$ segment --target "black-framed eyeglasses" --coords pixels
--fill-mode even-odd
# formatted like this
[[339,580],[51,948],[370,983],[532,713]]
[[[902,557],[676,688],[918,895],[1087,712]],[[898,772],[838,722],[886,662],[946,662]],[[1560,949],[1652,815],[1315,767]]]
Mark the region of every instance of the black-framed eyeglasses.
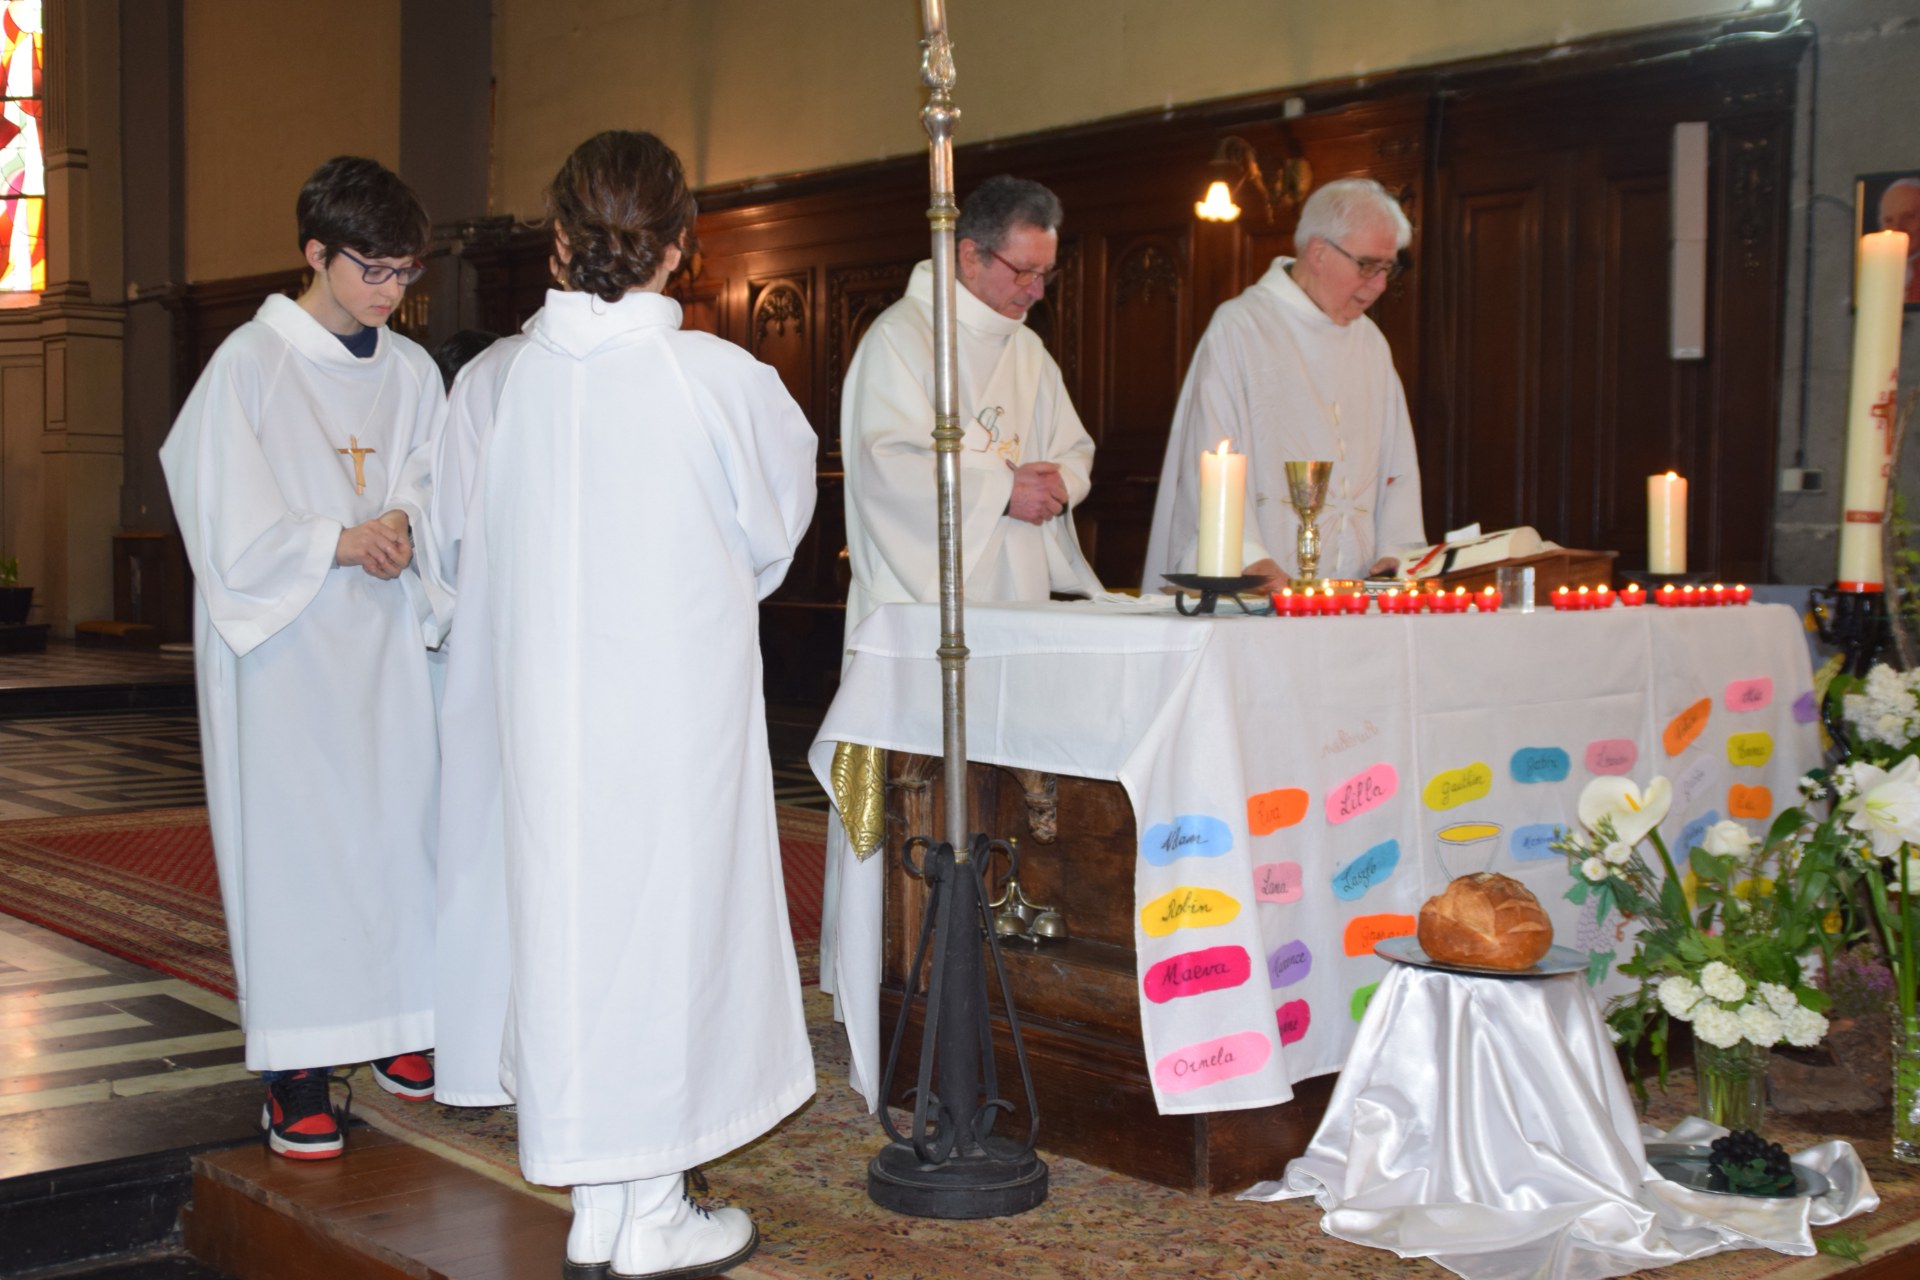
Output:
[[361,268],[364,282],[370,285],[379,285],[396,278],[404,286],[410,286],[423,276],[426,269],[424,265],[418,263],[404,268],[366,262],[341,246],[336,252]]
[[1390,281],[1397,277],[1404,267],[1398,257],[1390,258],[1357,257],[1333,240],[1327,239],[1323,241],[1354,264],[1358,270],[1362,280],[1370,281],[1383,275]]
[[1017,266],[1003,257],[992,249],[981,246],[988,255],[1011,271],[1015,285],[1023,288],[1038,280],[1045,285],[1050,284],[1058,276],[1060,268],[1057,264],[1042,268],[1023,268]]

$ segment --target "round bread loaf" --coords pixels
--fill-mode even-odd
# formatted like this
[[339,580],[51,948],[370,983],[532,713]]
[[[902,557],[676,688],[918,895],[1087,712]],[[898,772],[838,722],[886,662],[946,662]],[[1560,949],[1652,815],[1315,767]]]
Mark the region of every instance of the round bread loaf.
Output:
[[1537,963],[1551,947],[1553,934],[1551,922],[1533,894],[1522,884],[1504,875],[1482,872],[1453,879],[1443,892],[1424,903],[1418,917],[1417,940],[1427,955],[1438,962],[1499,970],[1520,971]]

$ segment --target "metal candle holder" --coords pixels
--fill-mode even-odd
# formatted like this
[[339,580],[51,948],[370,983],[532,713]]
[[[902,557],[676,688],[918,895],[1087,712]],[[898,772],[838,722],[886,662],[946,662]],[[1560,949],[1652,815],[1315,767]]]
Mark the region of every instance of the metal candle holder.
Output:
[[1300,520],[1296,549],[1298,577],[1309,582],[1317,578],[1320,553],[1320,541],[1317,518],[1324,506],[1333,465],[1332,461],[1287,461],[1285,465],[1289,489],[1289,499]]

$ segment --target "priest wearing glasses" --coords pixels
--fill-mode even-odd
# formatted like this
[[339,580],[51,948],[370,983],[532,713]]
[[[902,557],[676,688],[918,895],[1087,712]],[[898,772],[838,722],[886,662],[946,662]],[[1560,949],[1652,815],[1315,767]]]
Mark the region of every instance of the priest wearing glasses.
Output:
[[1216,310],[1195,353],[1177,406],[1155,506],[1141,589],[1159,590],[1165,572],[1194,572],[1197,552],[1199,455],[1226,440],[1247,459],[1243,564],[1276,586],[1294,574],[1298,518],[1289,502],[1286,461],[1332,461],[1327,502],[1318,521],[1323,546],[1318,571],[1326,577],[1353,578],[1394,568],[1386,549],[1425,543],[1417,457],[1403,388],[1384,337],[1365,313],[1398,272],[1398,254],[1411,240],[1411,225],[1393,196],[1371,179],[1343,179],[1323,186],[1305,203],[1295,232],[1296,258],[1277,257],[1260,281]]
[[[988,179],[967,198],[956,225],[957,401],[965,434],[960,453],[964,592],[969,601],[1046,600],[1051,591],[1087,594],[1100,586],[1077,544],[1070,511],[1088,494],[1095,447],[1068,397],[1059,368],[1025,318],[1055,275],[1061,205],[1053,193],[1039,183],[1003,175]],[[861,339],[846,378],[841,423],[850,582],[846,624],[847,636],[881,603],[939,600],[934,423],[933,277],[929,260],[914,267],[904,297],[880,315]]]

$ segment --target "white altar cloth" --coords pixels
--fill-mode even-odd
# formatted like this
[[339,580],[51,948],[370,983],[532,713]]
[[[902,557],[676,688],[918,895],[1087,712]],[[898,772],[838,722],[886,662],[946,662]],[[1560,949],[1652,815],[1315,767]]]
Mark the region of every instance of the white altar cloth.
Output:
[[[1340,1069],[1386,963],[1371,953],[1377,939],[1412,932],[1418,906],[1453,874],[1493,868],[1527,883],[1550,911],[1560,942],[1586,953],[1625,952],[1624,929],[1564,900],[1569,873],[1547,841],[1573,818],[1580,789],[1598,772],[1674,780],[1670,841],[1720,818],[1748,816],[1757,833],[1818,758],[1809,662],[1797,614],[1783,607],[1319,618],[1148,615],[1088,604],[971,605],[966,616],[969,759],[1121,782],[1131,799],[1141,843],[1134,885],[1145,1069],[1166,1115],[1285,1103],[1296,1080]],[[885,605],[855,632],[842,685],[808,757],[824,787],[838,740],[938,756],[941,749],[937,606]],[[849,1030],[853,1082],[872,1102],[877,1084],[882,860],[892,849],[859,863],[848,852],[830,869],[821,976]]]
[[[1856,1153],[1844,1142],[1825,1143],[1793,1158],[1829,1177],[1833,1189],[1820,1196],[1767,1200],[1701,1193],[1662,1179],[1648,1165],[1633,1103],[1593,995],[1579,975],[1540,979],[1488,979],[1394,966],[1373,999],[1319,1129],[1305,1154],[1289,1163],[1282,1180],[1257,1184],[1238,1198],[1267,1201],[1311,1195],[1325,1212],[1321,1228],[1342,1240],[1432,1260],[1471,1280],[1596,1280],[1737,1248],[1763,1247],[1806,1256],[1816,1252],[1809,1229],[1877,1208],[1879,1199]],[[1726,1130],[1692,1118],[1666,1136],[1674,1141],[1705,1143]]]

